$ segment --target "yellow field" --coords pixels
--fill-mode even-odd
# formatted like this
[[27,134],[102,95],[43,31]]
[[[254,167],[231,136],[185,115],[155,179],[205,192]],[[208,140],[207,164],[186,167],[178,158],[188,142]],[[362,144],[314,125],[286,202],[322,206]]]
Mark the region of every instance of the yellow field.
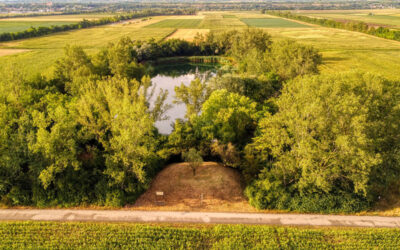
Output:
[[30,50],[20,49],[0,49],[0,57],[3,56],[13,55],[15,54],[29,51]]
[[208,29],[179,29],[174,32],[174,33],[167,37],[167,39],[181,39],[189,41],[193,41],[193,38],[198,34],[204,35],[208,33],[209,33],[210,30]]

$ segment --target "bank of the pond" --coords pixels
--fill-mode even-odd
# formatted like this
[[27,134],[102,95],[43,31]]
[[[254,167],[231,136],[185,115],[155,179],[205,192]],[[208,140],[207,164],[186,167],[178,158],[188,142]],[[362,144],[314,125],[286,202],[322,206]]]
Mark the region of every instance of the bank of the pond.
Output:
[[207,64],[228,64],[232,63],[232,59],[227,57],[221,56],[180,56],[176,57],[171,57],[157,58],[159,59],[153,61],[149,61],[150,64],[156,66],[164,65],[169,64],[182,64],[186,63]]

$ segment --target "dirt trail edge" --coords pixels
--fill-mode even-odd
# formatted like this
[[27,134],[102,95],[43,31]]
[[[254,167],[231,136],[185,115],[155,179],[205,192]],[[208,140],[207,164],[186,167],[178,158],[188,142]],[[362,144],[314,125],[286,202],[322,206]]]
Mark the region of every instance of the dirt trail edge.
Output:
[[361,227],[377,227],[400,228],[400,217],[361,216],[322,215],[290,214],[275,214],[253,213],[224,213],[202,212],[180,212],[158,211],[137,211],[115,210],[90,210],[48,209],[0,209],[0,220],[5,221],[60,221],[103,222],[137,222],[141,223],[145,222],[156,223],[196,223],[219,224],[254,224],[298,226],[338,226]]

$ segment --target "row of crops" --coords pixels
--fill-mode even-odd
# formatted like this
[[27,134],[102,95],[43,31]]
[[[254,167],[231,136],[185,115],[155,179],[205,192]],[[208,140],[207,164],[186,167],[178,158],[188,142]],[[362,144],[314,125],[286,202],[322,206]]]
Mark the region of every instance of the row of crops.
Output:
[[308,249],[321,248],[325,249],[340,248],[350,248],[369,249],[373,248],[386,249],[392,249],[400,246],[400,229],[381,229],[341,228],[308,228],[261,226],[227,225],[160,225],[117,223],[37,222],[2,222],[0,226],[0,249],[7,249],[37,248],[46,249],[60,248],[77,249],[113,249],[117,248],[134,249],[174,249],[178,248],[191,249]]

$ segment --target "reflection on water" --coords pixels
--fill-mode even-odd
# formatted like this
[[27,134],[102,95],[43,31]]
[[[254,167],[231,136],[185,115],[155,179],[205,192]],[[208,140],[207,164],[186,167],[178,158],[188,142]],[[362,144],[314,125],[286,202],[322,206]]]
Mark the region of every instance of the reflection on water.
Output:
[[155,124],[161,134],[170,134],[173,128],[172,125],[176,119],[185,119],[186,107],[184,104],[174,104],[173,101],[175,98],[175,86],[179,86],[182,84],[189,85],[191,81],[197,77],[204,81],[215,75],[217,70],[217,65],[209,64],[179,64],[177,65],[165,65],[156,68],[152,78],[152,83],[155,88],[154,95],[150,101],[151,104],[159,93],[161,89],[168,90],[168,96],[166,100],[166,104],[170,104],[171,108],[164,114],[169,118],[167,120],[159,121]]

